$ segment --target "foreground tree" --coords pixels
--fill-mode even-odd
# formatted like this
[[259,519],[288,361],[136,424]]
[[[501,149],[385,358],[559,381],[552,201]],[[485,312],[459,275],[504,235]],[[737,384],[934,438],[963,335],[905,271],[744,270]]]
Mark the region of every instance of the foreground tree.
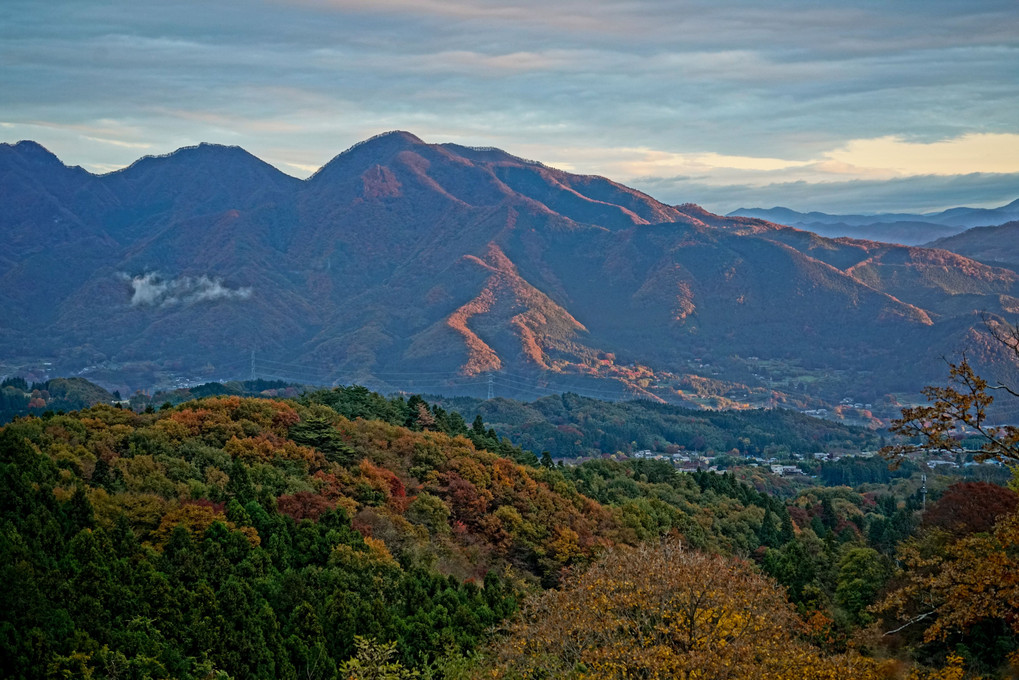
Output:
[[967,667],[983,672],[1019,673],[1019,512],[1001,516],[991,532],[980,532],[957,538],[936,527],[920,537],[908,540],[900,546],[898,558],[902,568],[899,584],[877,608],[890,619],[899,621],[886,635],[900,634],[923,655],[943,655],[944,649],[955,649],[964,655]]
[[[949,363],[949,383],[946,387],[928,386],[923,391],[930,404],[904,408],[901,417],[892,421],[891,431],[909,439],[904,442],[885,447],[881,451],[883,455],[897,462],[914,453],[933,450],[960,450],[962,437],[980,436],[984,443],[981,451],[975,458],[979,460],[995,459],[1009,463],[1019,463],[1019,427],[1012,425],[994,425],[988,421],[988,412],[995,400],[994,392],[1019,399],[1019,389],[999,381],[993,384],[976,373],[965,354],[958,363]],[[1019,363],[1019,324],[1013,325],[1003,324],[991,318],[985,318],[985,326],[994,340],[1003,347],[1007,354]]]
[[340,665],[338,677],[344,680],[409,680],[419,677],[418,673],[404,667],[396,658],[396,642],[381,643],[355,635],[354,641],[357,655]]
[[496,678],[670,678],[708,680],[727,678],[796,679],[873,678],[873,665],[855,654],[823,658],[818,650],[795,636],[802,626],[778,585],[755,571],[746,561],[684,550],[677,539],[658,544],[614,549],[564,589],[548,591],[532,599],[497,652]]
[[[912,647],[915,658],[927,657],[951,677],[964,677],[963,668],[982,673],[1019,675],[1019,522],[1015,494],[988,484],[955,484],[924,518],[924,532],[900,544],[896,561],[901,567],[898,584],[874,610],[886,616],[887,635],[898,634]],[[964,437],[983,439],[980,452],[973,457],[978,461],[993,459],[1013,466],[1014,483],[1019,483],[1019,426],[993,424],[987,417],[997,394],[1019,399],[1019,389],[999,381],[993,384],[976,373],[966,355],[957,363],[949,363],[949,385],[944,387],[930,386],[923,390],[929,404],[902,409],[902,417],[893,421],[891,431],[908,439],[880,451],[895,463],[915,453],[934,450],[961,451]],[[1008,325],[986,316],[984,324],[991,336],[1012,359],[1019,362],[1019,324]],[[944,649],[956,650],[945,657]]]

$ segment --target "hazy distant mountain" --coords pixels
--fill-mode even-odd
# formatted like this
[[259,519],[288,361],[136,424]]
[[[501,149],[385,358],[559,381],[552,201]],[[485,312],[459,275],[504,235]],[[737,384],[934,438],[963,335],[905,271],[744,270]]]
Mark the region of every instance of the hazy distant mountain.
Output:
[[993,209],[967,208],[955,208],[937,213],[915,214],[894,213],[870,215],[834,215],[818,212],[803,213],[781,207],[768,209],[752,208],[742,208],[732,212],[730,216],[754,217],[810,231],[829,238],[846,237],[912,245],[918,245],[951,236],[971,227],[996,225],[1013,220],[1019,219],[1019,199],[1007,205]]
[[1003,266],[1019,271],[1019,221],[1012,221],[998,226],[976,227],[951,237],[939,239],[929,244],[931,247],[942,248],[994,266]]
[[966,346],[981,360],[998,361],[980,328],[977,310],[1006,316],[1019,310],[1019,275],[947,252],[862,241],[835,241],[758,219],[716,216],[692,204],[670,206],[604,178],[569,174],[495,150],[425,143],[406,132],[373,137],[336,157],[306,181],[291,178],[238,148],[202,144],[101,176],[65,166],[38,144],[0,145],[0,232],[8,246],[0,256],[0,353],[10,364],[42,358],[65,370],[86,369],[91,377],[140,366],[207,378],[246,377],[255,351],[257,373],[310,382],[361,381],[378,388],[484,395],[487,374],[494,374],[501,393],[530,396],[567,387],[599,396],[638,395],[704,405],[837,402],[847,395],[864,403],[916,389],[944,373],[939,357]]

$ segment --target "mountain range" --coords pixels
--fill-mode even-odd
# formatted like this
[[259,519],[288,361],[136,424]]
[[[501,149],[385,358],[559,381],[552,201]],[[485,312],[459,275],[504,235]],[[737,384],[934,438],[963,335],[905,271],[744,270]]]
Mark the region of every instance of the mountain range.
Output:
[[831,238],[848,237],[898,243],[909,245],[923,245],[958,234],[971,228],[999,225],[1011,221],[1019,220],[1019,199],[1007,205],[992,209],[961,207],[934,213],[915,214],[891,213],[868,215],[837,215],[820,212],[804,213],[781,207],[768,209],[754,208],[741,208],[728,215],[759,218],[809,231]]
[[980,366],[1011,372],[1015,365],[988,339],[980,312],[1004,319],[1019,312],[1019,274],[944,250],[822,236],[754,217],[714,215],[693,204],[669,205],[602,177],[569,174],[495,149],[426,143],[408,132],[389,132],[353,146],[304,181],[290,177],[240,148],[201,144],[99,176],[70,166],[33,141],[0,145],[0,230],[7,245],[0,254],[0,349],[7,373],[46,362],[53,371],[76,372],[112,388],[148,386],[155,380],[259,376],[480,396],[494,384],[501,396],[533,396],[566,389],[597,396],[635,396],[696,405],[891,406],[944,374],[943,357],[966,348]]

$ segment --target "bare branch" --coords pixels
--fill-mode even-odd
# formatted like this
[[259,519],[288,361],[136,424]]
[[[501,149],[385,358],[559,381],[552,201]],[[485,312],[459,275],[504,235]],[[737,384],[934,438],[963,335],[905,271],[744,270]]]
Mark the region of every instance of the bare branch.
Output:
[[883,636],[893,635],[914,624],[926,618],[931,615],[936,613],[936,610],[932,610],[914,617],[898,628],[885,632]]
[[[893,421],[890,431],[921,443],[907,442],[884,447],[880,454],[894,461],[900,461],[909,455],[925,451],[960,451],[962,447],[958,439],[970,433],[980,436],[985,442],[977,460],[995,458],[1002,461],[1019,461],[1019,429],[1014,426],[995,427],[987,424],[987,409],[995,401],[989,390],[997,389],[989,386],[986,380],[975,373],[965,354],[957,365],[949,362],[949,385],[945,387],[929,386],[922,390],[930,403],[924,406],[910,407],[902,409],[902,417]],[[1012,389],[1002,386],[1007,393],[1018,396]]]
[[988,389],[997,390],[1005,390],[1009,394],[1015,397],[1019,397],[1019,392],[1012,388],[1004,384],[999,381],[996,386],[988,386]]

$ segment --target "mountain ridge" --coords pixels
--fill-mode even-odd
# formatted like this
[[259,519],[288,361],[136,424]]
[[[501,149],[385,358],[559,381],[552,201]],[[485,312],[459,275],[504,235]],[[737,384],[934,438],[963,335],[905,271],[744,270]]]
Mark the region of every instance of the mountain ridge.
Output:
[[947,238],[971,228],[996,225],[1019,219],[1019,199],[992,209],[961,207],[928,213],[881,213],[872,215],[854,214],[837,215],[814,211],[805,213],[779,206],[768,209],[756,208],[740,208],[729,213],[729,217],[753,217],[783,224],[806,230],[831,238],[847,237],[915,245],[924,245],[939,239]]
[[[590,389],[696,405],[831,405],[850,391],[874,401],[889,393],[914,391],[941,372],[935,357],[978,343],[990,363],[1009,368],[990,348],[975,311],[1004,316],[1019,293],[1016,273],[941,251],[850,239],[831,239],[752,217],[715,215],[694,204],[669,205],[605,178],[567,173],[496,150],[427,142],[400,131],[374,137],[337,155],[307,180],[290,177],[238,147],[205,144],[142,160],[118,172],[94,175],[65,166],[20,164],[5,171],[16,180],[0,196],[0,232],[24,249],[0,260],[0,313],[22,320],[0,332],[0,351],[23,362],[45,358],[64,368],[115,371],[155,361],[147,380],[172,372],[209,378],[221,370],[245,371],[252,349],[280,373],[282,365],[326,383],[358,380],[378,389],[407,389],[422,385],[476,395],[482,372],[505,372],[520,389]],[[433,373],[415,384],[399,375]]]
[[1019,272],[1019,249],[1016,245],[1019,234],[1019,220],[1014,220],[1000,225],[975,227],[955,235],[938,239],[928,244],[930,247],[944,249],[994,266],[1007,267]]

